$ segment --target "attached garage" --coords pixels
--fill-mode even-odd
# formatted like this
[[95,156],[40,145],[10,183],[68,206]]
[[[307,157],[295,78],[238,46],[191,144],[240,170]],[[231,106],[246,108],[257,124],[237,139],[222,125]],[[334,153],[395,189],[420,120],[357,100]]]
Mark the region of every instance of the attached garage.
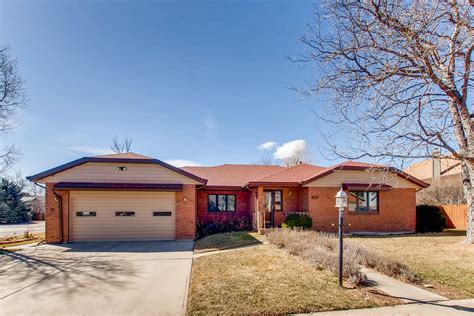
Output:
[[69,242],[177,240],[187,240],[194,239],[196,234],[196,188],[206,184],[207,180],[156,159],[132,153],[126,153],[82,158],[29,177],[29,181],[44,184],[46,188],[46,208],[45,212],[46,228],[46,241],[50,243]]
[[70,200],[71,242],[101,241],[123,241],[146,240],[175,240],[175,192],[146,192],[104,191],[71,191]]

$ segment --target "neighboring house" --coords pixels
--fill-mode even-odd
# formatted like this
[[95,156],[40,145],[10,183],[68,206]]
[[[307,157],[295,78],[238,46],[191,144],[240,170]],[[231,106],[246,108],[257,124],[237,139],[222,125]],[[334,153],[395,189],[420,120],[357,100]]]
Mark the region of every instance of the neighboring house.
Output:
[[413,164],[407,168],[402,171],[409,174],[421,180],[430,182],[433,180],[444,178],[443,179],[449,178],[460,177],[461,173],[461,161],[448,157],[437,157],[435,154],[435,157],[418,162]]
[[44,208],[45,201],[45,197],[43,196],[25,196],[21,198],[22,202],[33,212],[33,220],[44,220],[45,216],[45,206]]
[[261,231],[268,227],[280,226],[287,214],[295,212],[307,213],[312,217],[314,230],[335,231],[337,226],[337,211],[334,206],[336,193],[342,187],[350,194],[349,207],[345,214],[346,229],[350,232],[414,232],[416,227],[415,191],[427,187],[426,183],[399,170],[355,162],[348,162],[329,167],[320,167],[302,163],[293,167],[229,164],[213,167],[194,167],[176,168],[159,160],[132,153],[82,158],[30,177],[29,181],[46,184],[46,241],[53,242],[124,240],[179,240],[195,238],[197,222],[208,223],[217,218],[247,217],[252,221],[254,229]]

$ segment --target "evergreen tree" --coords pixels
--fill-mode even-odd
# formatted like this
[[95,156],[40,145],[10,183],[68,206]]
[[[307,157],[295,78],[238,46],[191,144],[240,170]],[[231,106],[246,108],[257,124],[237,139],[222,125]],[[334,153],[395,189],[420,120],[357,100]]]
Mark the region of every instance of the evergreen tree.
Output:
[[4,178],[1,180],[0,187],[0,223],[17,223],[28,222],[31,220],[32,216],[31,210],[29,209],[21,199],[23,195],[22,190],[22,185],[10,180]]

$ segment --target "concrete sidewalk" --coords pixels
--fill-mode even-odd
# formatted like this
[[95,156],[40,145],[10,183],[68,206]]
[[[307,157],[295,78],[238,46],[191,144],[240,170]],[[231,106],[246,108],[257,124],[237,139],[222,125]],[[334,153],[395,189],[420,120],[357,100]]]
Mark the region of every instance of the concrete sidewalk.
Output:
[[368,268],[363,268],[362,271],[367,277],[369,282],[373,284],[377,289],[391,296],[399,299],[406,303],[414,303],[431,302],[446,301],[450,299],[407,283],[402,282]]
[[400,316],[420,316],[465,315],[473,315],[474,311],[474,299],[467,299],[463,300],[457,300],[434,302],[413,303],[409,304],[385,307],[377,308],[371,308],[351,310],[326,312],[315,313],[310,315],[325,316],[323,315],[332,316],[338,316],[347,315],[356,316],[360,315],[367,316],[391,316],[395,315]]
[[332,316],[343,315],[386,316],[384,315],[410,316],[414,315],[418,316],[453,315],[472,315],[474,312],[474,299],[456,300],[450,300],[442,296],[407,283],[402,282],[370,269],[364,268],[362,270],[372,284],[379,290],[408,304],[376,308],[371,308],[350,310],[326,312],[315,313],[314,315],[330,315]]

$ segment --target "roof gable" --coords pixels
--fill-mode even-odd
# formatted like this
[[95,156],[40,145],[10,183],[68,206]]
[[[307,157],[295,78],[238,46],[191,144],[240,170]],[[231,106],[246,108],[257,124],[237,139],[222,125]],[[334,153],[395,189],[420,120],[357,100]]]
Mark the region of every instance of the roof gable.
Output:
[[352,171],[376,171],[388,173],[395,175],[404,179],[414,184],[419,187],[424,188],[428,187],[430,185],[423,181],[416,178],[396,168],[382,165],[365,163],[352,161],[347,161],[324,169],[319,172],[306,180],[301,182],[302,185],[306,185],[317,180],[339,171],[347,170]]
[[160,160],[151,158],[133,153],[129,153],[125,154],[119,154],[90,157],[84,157],[70,162],[45,171],[32,176],[28,176],[27,179],[31,181],[36,182],[59,173],[63,172],[88,163],[105,163],[134,164],[157,165],[196,181],[202,184],[206,184],[207,180],[181,169],[168,164]]

